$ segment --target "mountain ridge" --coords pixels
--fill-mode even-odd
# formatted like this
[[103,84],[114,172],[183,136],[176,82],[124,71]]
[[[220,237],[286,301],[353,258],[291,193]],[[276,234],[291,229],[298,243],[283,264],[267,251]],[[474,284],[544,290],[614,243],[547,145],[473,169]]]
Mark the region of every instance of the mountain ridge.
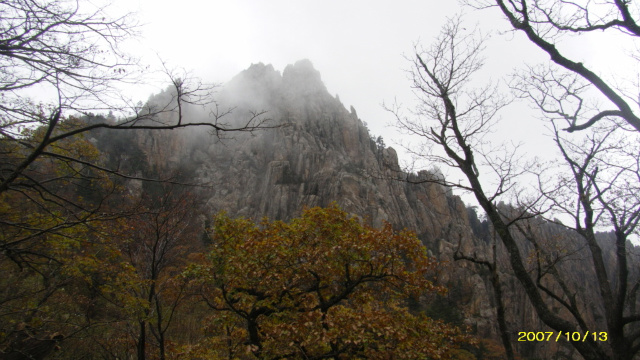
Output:
[[[139,158],[146,157],[146,164],[131,168],[152,175],[182,173],[191,183],[208,184],[197,191],[209,214],[224,211],[231,216],[257,219],[288,220],[299,215],[303,208],[317,206],[325,207],[335,202],[344,210],[377,227],[386,221],[398,229],[406,228],[416,233],[429,250],[443,262],[438,278],[440,282],[451,288],[446,304],[460,312],[463,323],[472,327],[478,335],[496,340],[499,336],[495,318],[496,301],[485,269],[478,265],[463,261],[452,261],[455,252],[489,259],[491,252],[491,229],[449,189],[427,180],[442,177],[439,173],[426,171],[410,174],[401,171],[395,150],[374,139],[352,105],[348,111],[338,98],[329,94],[318,72],[308,60],[301,60],[279,72],[271,65],[253,64],[224,85],[218,94],[217,102],[234,109],[224,120],[226,125],[243,125],[254,113],[266,110],[273,123],[281,126],[248,133],[236,133],[222,139],[194,128],[168,132],[136,132],[127,151]],[[509,326],[514,332],[524,330],[546,331],[522,290],[506,270],[508,266],[504,249],[498,248],[498,262],[503,280],[509,287],[504,296],[510,318]],[[541,229],[551,237],[565,237],[566,249],[578,259],[582,256],[580,243],[576,236],[557,226],[540,220]],[[521,355],[547,357],[560,352],[571,355],[573,350],[566,344],[554,343],[542,347],[531,344],[517,344]],[[567,262],[565,270],[578,280],[590,271],[588,264]],[[186,122],[207,119],[207,110],[186,107],[184,115]],[[143,191],[139,182],[130,181],[128,187],[134,191]],[[93,139],[99,147],[109,141],[108,137]],[[598,309],[593,309],[590,322],[598,323]],[[523,237],[521,244],[523,251],[530,252],[531,247]],[[596,292],[594,284],[586,284],[588,292]],[[608,244],[604,247],[607,252],[614,251]],[[411,178],[413,183],[398,180]]]

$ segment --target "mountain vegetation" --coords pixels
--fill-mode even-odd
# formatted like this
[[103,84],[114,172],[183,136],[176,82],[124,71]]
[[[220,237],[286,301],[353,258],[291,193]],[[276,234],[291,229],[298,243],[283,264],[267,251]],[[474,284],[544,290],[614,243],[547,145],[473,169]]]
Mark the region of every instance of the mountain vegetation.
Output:
[[[400,108],[392,108],[400,126],[439,147],[443,152],[421,154],[429,160],[461,170],[468,183],[448,181],[437,167],[415,173],[401,170],[395,150],[370,133],[356,111],[329,93],[310,60],[301,60],[279,72],[270,65],[253,64],[219,89],[215,102],[210,96],[213,88],[164,67],[169,86],[142,105],[122,99],[117,84],[135,80],[145,69],[117,47],[137,29],[130,16],[115,18],[84,3],[36,0],[8,0],[0,3],[0,267],[0,359],[500,359],[533,358],[635,359],[640,349],[638,298],[640,271],[637,248],[632,242],[640,218],[637,119],[623,96],[583,65],[559,53],[547,35],[615,29],[635,36],[637,28],[626,1],[613,1],[607,16],[594,18],[591,7],[563,1],[467,1],[476,8],[499,8],[516,30],[522,31],[564,69],[540,68],[514,78],[513,92],[533,100],[550,122],[561,160],[555,169],[517,163],[514,152],[483,152],[484,135],[497,125],[495,117],[507,102],[490,86],[478,91],[468,88],[472,75],[482,67],[482,40],[467,32],[456,19],[449,22],[431,48],[416,47],[412,67],[413,83],[421,102],[417,118],[403,116]],[[591,85],[606,96],[617,109],[581,106]],[[534,174],[540,185],[532,194],[518,189],[521,174]],[[454,186],[472,192],[480,207],[468,207],[452,192]],[[52,102],[38,104],[30,97],[36,88],[55,94]],[[484,175],[487,167],[500,179],[494,188],[487,187]],[[555,341],[530,340],[529,334],[553,334]],[[577,11],[575,17],[557,18],[567,7]],[[554,216],[573,221],[566,225]]]

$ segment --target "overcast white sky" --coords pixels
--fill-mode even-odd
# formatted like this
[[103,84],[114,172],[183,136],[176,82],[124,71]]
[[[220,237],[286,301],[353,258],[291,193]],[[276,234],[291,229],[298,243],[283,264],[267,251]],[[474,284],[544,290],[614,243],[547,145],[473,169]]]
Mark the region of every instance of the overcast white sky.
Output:
[[[141,38],[130,48],[145,61],[155,63],[157,54],[171,65],[191,70],[199,77],[207,81],[223,83],[253,63],[261,62],[272,65],[281,72],[286,65],[304,58],[309,59],[320,72],[329,92],[338,95],[345,106],[354,105],[361,119],[367,122],[373,133],[389,138],[394,130],[385,126],[393,119],[381,106],[382,101],[391,102],[395,99],[404,104],[410,104],[413,98],[405,72],[409,65],[402,55],[411,55],[412,45],[418,41],[427,44],[436,36],[446,19],[462,11],[455,0],[441,0],[367,1],[361,0],[339,1],[254,0],[214,1],[183,0],[179,1],[119,0],[115,6],[136,11],[142,25]],[[491,42],[487,55],[489,59],[487,67],[496,80],[502,75],[490,69],[505,73],[522,63],[522,59],[536,55],[535,50],[528,55],[522,52],[533,49],[526,43],[522,46],[513,41],[509,43],[503,40]],[[467,10],[470,27],[479,20],[487,24],[500,23],[500,18],[496,12],[477,13]],[[149,94],[139,94],[143,101]],[[505,30],[507,24],[501,23]],[[491,53],[501,54],[494,57]]]
[[[399,0],[395,1],[349,0],[232,0],[199,1],[195,0],[114,0],[115,10],[133,10],[142,24],[140,39],[129,48],[146,62],[157,65],[157,54],[170,65],[187,69],[206,81],[224,83],[254,62],[270,63],[281,72],[286,65],[304,58],[311,60],[332,95],[338,94],[347,108],[352,104],[375,135],[382,135],[389,146],[399,139],[388,125],[393,122],[392,115],[382,109],[381,103],[397,101],[409,106],[414,100],[405,71],[410,65],[403,55],[411,55],[412,45],[418,41],[427,46],[437,35],[446,19],[462,12],[471,27],[478,23],[483,32],[494,34],[486,49],[487,60],[483,79],[499,80],[523,65],[549,61],[547,57],[518,34],[510,33],[500,35],[497,31],[509,29],[508,24],[496,10],[480,12],[461,8],[456,0]],[[543,125],[535,113],[528,110],[528,104],[519,104],[507,109],[496,137],[526,141],[525,151],[534,154],[552,146],[542,135]],[[584,62],[604,64],[604,71],[619,70],[625,66],[614,65],[607,56],[619,54],[620,45],[609,40],[594,46],[586,38],[565,45]],[[154,89],[138,88],[135,96],[144,101]]]

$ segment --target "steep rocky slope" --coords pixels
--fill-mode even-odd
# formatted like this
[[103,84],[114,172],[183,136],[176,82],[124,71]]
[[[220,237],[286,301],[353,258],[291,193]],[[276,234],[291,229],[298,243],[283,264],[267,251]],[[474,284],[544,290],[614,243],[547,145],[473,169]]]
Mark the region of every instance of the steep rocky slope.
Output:
[[[348,111],[338,98],[329,95],[319,75],[307,59],[286,67],[281,74],[270,65],[255,64],[239,74],[223,87],[216,99],[223,106],[233,106],[235,111],[222,119],[228,125],[241,125],[255,111],[266,110],[272,124],[280,124],[277,128],[247,133],[234,133],[221,139],[200,129],[193,128],[161,133],[142,132],[134,134],[127,146],[127,156],[118,160],[125,163],[133,158],[145,158],[143,166],[139,164],[129,169],[140,174],[165,174],[181,171],[192,182],[209,185],[198,191],[210,212],[225,211],[231,215],[255,218],[288,219],[298,215],[304,207],[323,206],[336,202],[345,210],[376,226],[387,220],[397,229],[405,228],[415,231],[430,251],[444,261],[438,278],[451,288],[445,307],[455,307],[464,322],[472,327],[479,335],[498,339],[493,291],[485,268],[463,261],[452,261],[455,250],[482,259],[491,259],[491,229],[446,188],[432,183],[411,184],[396,178],[427,179],[440,175],[424,171],[414,175],[400,172],[396,152],[391,148],[382,146],[373,139],[353,107]],[[507,309],[508,324],[514,338],[518,331],[548,331],[538,319],[516,280],[505,271],[500,274],[506,288],[504,299]],[[541,224],[541,231],[550,239],[564,238],[564,250],[572,254],[561,268],[578,283],[592,271],[585,260],[587,254],[576,236],[555,225]],[[548,358],[559,351],[571,358],[575,355],[567,344],[548,344],[521,343],[517,348],[522,355]],[[187,120],[200,121],[208,117],[207,109],[187,108],[184,115]],[[599,323],[601,308],[588,309],[590,323]],[[508,269],[503,249],[498,247],[499,268]],[[580,292],[595,293],[594,283],[585,283]],[[111,140],[102,137],[93,140],[100,146]],[[130,182],[130,188],[140,192],[140,183]],[[612,253],[614,248],[605,245],[605,250]],[[523,239],[523,250],[530,248]],[[156,100],[167,95],[158,94]]]
[[[139,137],[140,147],[146,151],[152,167],[163,168],[191,167],[196,181],[212,185],[204,194],[212,211],[224,210],[234,215],[255,218],[287,219],[297,215],[306,206],[325,206],[335,201],[344,209],[377,226],[385,220],[400,228],[406,227],[415,231],[427,242],[441,236],[445,225],[456,223],[469,227],[465,208],[459,198],[447,194],[447,189],[435,184],[412,185],[404,182],[390,180],[399,176],[398,158],[394,149],[378,146],[352,107],[349,112],[340,101],[328,93],[317,72],[306,59],[284,69],[282,75],[269,65],[255,64],[232,79],[217,96],[219,103],[234,107],[234,112],[223,120],[230,125],[237,125],[249,118],[252,110],[266,110],[272,124],[280,124],[279,128],[257,131],[253,133],[233,133],[221,140],[199,129],[159,134],[146,134]],[[189,109],[186,118],[207,115],[197,109]],[[430,173],[422,172],[416,176],[429,177]]]

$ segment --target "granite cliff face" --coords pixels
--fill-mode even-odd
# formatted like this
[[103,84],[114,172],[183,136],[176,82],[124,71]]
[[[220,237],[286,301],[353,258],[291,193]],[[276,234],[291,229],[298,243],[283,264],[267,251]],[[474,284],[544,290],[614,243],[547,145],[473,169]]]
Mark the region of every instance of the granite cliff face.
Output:
[[[213,211],[224,210],[234,215],[255,218],[287,219],[297,215],[306,206],[325,206],[335,201],[345,210],[356,215],[377,226],[386,220],[400,228],[406,227],[415,231],[424,239],[435,239],[442,235],[445,224],[458,223],[466,227],[467,219],[464,206],[458,198],[447,194],[447,189],[435,184],[414,185],[390,179],[398,176],[399,167],[396,151],[378,146],[352,107],[349,112],[340,101],[328,93],[317,72],[307,59],[285,68],[281,76],[271,65],[255,64],[232,79],[218,96],[220,103],[233,104],[236,108],[228,122],[234,124],[240,123],[249,116],[249,111],[265,109],[274,123],[281,124],[280,128],[259,131],[252,134],[231,134],[232,138],[221,141],[201,136],[196,142],[186,135],[183,141],[181,159],[197,162],[196,178],[201,182],[214,184],[207,194],[209,208]],[[423,172],[417,176],[429,177],[433,175]]]
[[[195,128],[169,132],[138,132],[128,146],[127,157],[146,158],[144,169],[133,169],[138,172],[169,173],[179,170],[189,175],[189,181],[210,185],[198,191],[209,212],[225,211],[231,215],[252,218],[289,219],[299,215],[303,207],[326,206],[334,201],[343,209],[376,226],[387,220],[397,229],[407,228],[415,232],[431,252],[444,261],[438,280],[451,288],[445,308],[455,304],[461,322],[469,325],[481,336],[498,339],[495,308],[496,302],[486,268],[463,261],[452,261],[455,250],[485,260],[491,259],[491,229],[446,188],[432,183],[412,184],[397,178],[426,179],[440,175],[424,171],[414,174],[405,174],[400,171],[396,151],[375,141],[352,107],[348,111],[339,99],[328,94],[319,73],[307,59],[285,68],[282,74],[269,65],[255,64],[239,74],[223,87],[217,98],[220,104],[234,107],[234,111],[222,120],[229,126],[243,125],[254,111],[266,110],[269,118],[280,127],[248,133],[233,133],[222,139]],[[537,316],[517,281],[506,270],[500,274],[505,288],[504,300],[507,310],[508,325],[514,336],[519,331],[548,331]],[[567,261],[562,269],[579,284],[581,278],[594,276],[589,266],[585,265],[586,251],[577,237],[554,225],[542,224],[541,229],[549,239],[565,238],[564,250],[572,253],[576,261]],[[569,358],[575,357],[571,348],[562,344],[525,344],[518,344],[517,350],[523,355],[549,358],[559,351]],[[208,112],[195,108],[186,108],[184,118],[202,121]],[[497,246],[499,269],[509,269],[504,251]],[[600,323],[602,309],[594,308],[584,312],[592,314],[589,323]],[[584,293],[596,293],[595,284],[587,283],[579,290]],[[531,246],[522,238],[522,250],[525,254]],[[132,182],[129,188],[140,192],[140,184]],[[612,246],[604,246],[606,251],[613,253]],[[616,266],[612,259],[608,266]]]

